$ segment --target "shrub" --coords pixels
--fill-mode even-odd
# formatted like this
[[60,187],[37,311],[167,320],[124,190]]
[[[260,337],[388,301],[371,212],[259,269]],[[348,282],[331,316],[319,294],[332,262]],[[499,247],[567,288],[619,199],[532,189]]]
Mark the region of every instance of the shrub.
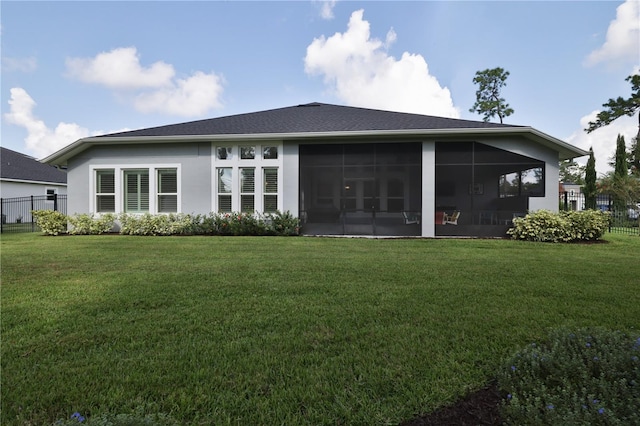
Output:
[[194,218],[200,218],[185,214],[160,214],[154,215],[147,213],[140,215],[122,213],[119,217],[121,234],[130,235],[162,236],[173,235],[189,235],[194,234],[196,229],[198,228],[194,222]]
[[67,216],[60,212],[51,210],[35,210],[31,212],[33,217],[35,218],[36,223],[41,229],[44,234],[49,235],[58,235],[62,233],[66,233],[67,227]]
[[560,212],[567,218],[569,229],[569,234],[573,241],[590,241],[600,239],[608,229],[611,217],[609,213],[596,210],[586,210],[584,211],[578,211]]
[[291,236],[299,234],[299,220],[289,212],[283,213],[279,212],[271,213],[265,215],[236,212],[228,213],[212,213],[211,216],[206,218],[205,222],[210,224],[202,227],[207,229],[211,229],[211,233],[218,235],[252,236],[265,235]]
[[300,223],[299,219],[295,217],[288,211],[283,213],[279,211],[275,213],[268,215],[266,220],[267,224],[267,233],[274,235],[289,236],[294,236],[299,235],[300,227]]
[[69,233],[75,235],[103,234],[109,232],[113,229],[116,216],[113,214],[107,213],[97,217],[92,214],[76,214],[68,218],[68,221],[71,226]]
[[217,234],[222,235],[246,236],[253,235],[264,235],[266,230],[264,223],[261,217],[253,214],[238,212],[233,212],[231,213],[218,214],[216,222]]
[[121,235],[130,235],[158,236],[173,235],[231,235],[240,236],[277,235],[286,236],[299,234],[299,220],[288,212],[263,215],[236,212],[232,213],[211,213],[207,215],[173,214],[128,214],[124,213],[119,215],[107,214],[97,217],[87,214],[78,214],[68,219],[72,227],[70,234],[98,234],[108,232],[113,229],[116,218],[119,222]]
[[515,354],[498,374],[499,387],[506,396],[501,408],[503,418],[507,424],[527,424],[554,425],[558,424],[593,425],[640,425],[640,337],[601,329],[583,329],[573,332],[562,329],[552,332],[548,341],[540,345],[534,343]]
[[604,212],[594,210],[562,212],[555,213],[544,209],[527,215],[523,218],[514,218],[512,227],[506,232],[514,239],[545,242],[566,242],[591,241],[600,239],[609,226],[609,216]]

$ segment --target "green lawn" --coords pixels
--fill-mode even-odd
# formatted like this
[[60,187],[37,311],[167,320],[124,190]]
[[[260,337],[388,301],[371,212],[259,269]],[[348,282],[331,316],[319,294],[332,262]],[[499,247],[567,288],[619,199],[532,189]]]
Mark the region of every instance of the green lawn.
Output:
[[559,245],[502,240],[294,238],[262,237],[172,237],[80,236],[45,237],[35,234],[2,235],[1,352],[2,376],[1,425],[47,424],[79,412],[86,416],[106,412],[132,413],[135,409],[166,413],[186,424],[395,424],[448,403],[489,381],[504,358],[532,340],[544,337],[549,329],[561,326],[601,326],[628,331],[640,329],[640,237],[607,234],[607,244]]

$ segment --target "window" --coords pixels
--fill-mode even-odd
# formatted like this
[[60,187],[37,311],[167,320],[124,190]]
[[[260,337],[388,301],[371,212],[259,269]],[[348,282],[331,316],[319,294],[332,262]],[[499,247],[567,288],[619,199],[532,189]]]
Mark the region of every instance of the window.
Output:
[[218,204],[218,212],[232,212],[232,168],[228,167],[222,168],[217,168],[217,182]]
[[278,168],[263,168],[263,192],[264,202],[263,209],[265,213],[272,213],[278,211],[278,202],[277,204],[278,196],[277,194],[278,190]]
[[253,213],[255,210],[255,168],[240,168],[240,210],[243,212]]
[[278,148],[275,146],[264,146],[263,149],[263,159],[277,159],[278,157]]
[[177,175],[177,169],[157,169],[157,208],[158,212],[166,213],[177,212],[178,208],[177,204],[178,200]]
[[160,164],[154,165],[138,164],[132,165],[118,166],[120,165],[90,167],[92,175],[91,183],[92,195],[90,209],[96,213],[176,213],[181,211],[180,194],[180,164]]
[[251,144],[247,142],[235,145],[230,142],[216,142],[213,159],[214,173],[212,210],[219,212],[268,213],[282,209],[282,200],[281,195],[282,187],[280,169],[282,165],[282,145],[274,141],[267,141],[263,144]]
[[499,179],[499,197],[502,198],[522,196],[536,197],[537,196],[544,196],[544,169],[541,167],[533,167],[533,168],[501,175]]
[[255,159],[255,147],[253,146],[240,146],[240,158],[243,159]]
[[232,158],[232,147],[217,147],[217,159],[222,160],[231,160]]
[[55,199],[56,194],[56,190],[54,189],[47,188],[46,191],[46,200],[49,201],[54,201]]
[[124,170],[124,179],[125,195],[124,200],[125,212],[149,212],[149,173],[148,168],[144,170]]
[[108,170],[97,170],[96,173],[96,212],[100,213],[115,212],[115,173],[113,169]]

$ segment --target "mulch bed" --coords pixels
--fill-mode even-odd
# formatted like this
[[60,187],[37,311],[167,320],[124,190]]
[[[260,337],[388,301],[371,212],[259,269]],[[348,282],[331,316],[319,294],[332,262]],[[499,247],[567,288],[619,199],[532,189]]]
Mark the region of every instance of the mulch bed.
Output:
[[493,383],[486,387],[470,394],[454,404],[437,410],[426,415],[401,423],[401,426],[493,426],[503,425],[499,410],[501,398],[497,383]]

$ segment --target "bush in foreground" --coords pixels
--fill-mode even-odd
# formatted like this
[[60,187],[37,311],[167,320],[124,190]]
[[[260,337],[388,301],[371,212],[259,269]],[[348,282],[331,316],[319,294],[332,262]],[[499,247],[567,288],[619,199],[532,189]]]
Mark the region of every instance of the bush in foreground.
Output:
[[38,226],[45,235],[58,235],[67,232],[67,216],[60,212],[51,210],[35,210],[31,212]]
[[543,242],[569,242],[592,241],[600,239],[608,229],[610,217],[607,213],[595,210],[577,211],[568,211],[553,212],[545,210],[542,210],[527,214],[524,218],[514,218],[512,227],[507,232],[513,239]]
[[68,217],[68,222],[71,226],[68,234],[77,235],[94,235],[107,233],[111,232],[114,227],[116,217],[112,214],[109,213],[96,217],[92,214],[78,214]]
[[534,343],[514,355],[498,375],[498,382],[501,390],[506,396],[502,409],[502,415],[507,424],[550,425],[564,424],[575,425],[640,425],[640,337],[631,337],[623,333],[597,329],[581,329],[577,331],[557,330],[551,334],[548,342],[541,344]]
[[215,235],[258,236],[262,235],[289,236],[299,235],[300,224],[299,219],[295,217],[289,212],[278,212],[261,215],[257,213],[253,214],[236,212],[232,213],[211,213],[207,215],[177,214],[130,214],[124,213],[117,216],[109,213],[96,216],[92,214],[78,214],[71,216],[67,216],[59,212],[44,210],[32,212],[44,234],[50,235],[59,235],[67,232],[67,222],[70,226],[68,234],[77,235],[100,234],[114,231],[118,225],[120,234],[127,235],[156,236],[181,235]]

